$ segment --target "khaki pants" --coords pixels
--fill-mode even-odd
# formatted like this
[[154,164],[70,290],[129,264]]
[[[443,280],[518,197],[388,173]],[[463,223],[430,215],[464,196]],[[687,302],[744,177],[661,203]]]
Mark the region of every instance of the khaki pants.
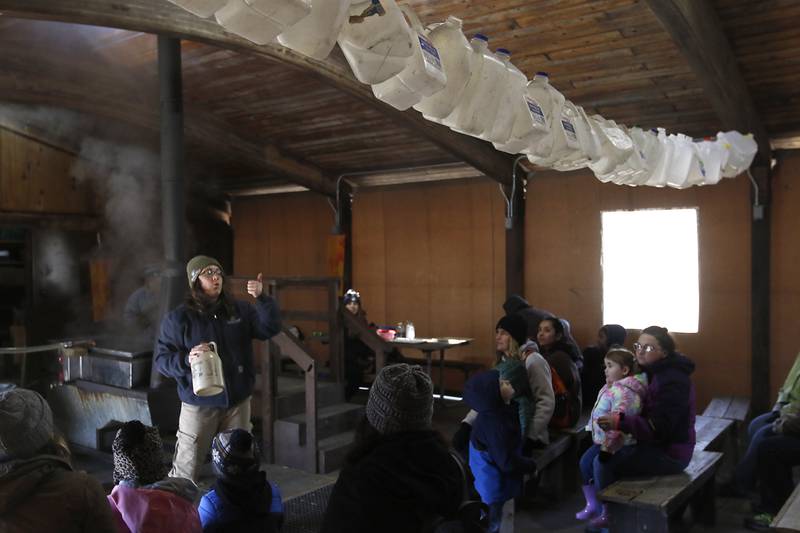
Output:
[[241,403],[228,409],[223,408],[203,407],[182,403],[177,434],[177,440],[170,477],[180,477],[190,479],[197,483],[199,470],[203,463],[210,448],[213,437],[218,433],[226,430],[240,428],[251,432],[252,426],[250,419],[251,407],[250,409],[251,396]]

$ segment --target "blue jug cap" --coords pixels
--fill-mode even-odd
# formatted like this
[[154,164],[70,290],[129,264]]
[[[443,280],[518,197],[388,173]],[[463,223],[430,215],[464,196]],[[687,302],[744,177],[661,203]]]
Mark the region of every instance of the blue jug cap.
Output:
[[535,73],[537,74],[535,75],[540,76],[549,77],[549,74],[546,72],[542,71],[539,71]]
[[489,40],[487,36],[483,34],[478,33],[473,36],[473,39],[478,39],[487,42]]
[[510,57],[511,53],[508,49],[503,48],[499,48],[495,51],[498,53],[508,55],[509,55]]

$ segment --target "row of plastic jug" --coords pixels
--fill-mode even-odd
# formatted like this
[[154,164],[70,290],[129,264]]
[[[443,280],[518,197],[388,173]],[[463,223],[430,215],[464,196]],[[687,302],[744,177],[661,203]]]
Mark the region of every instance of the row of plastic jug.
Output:
[[478,34],[468,41],[464,35],[460,19],[451,16],[444,22],[423,28],[414,11],[391,0],[169,0],[202,17],[214,16],[224,28],[262,45],[277,39],[283,45],[320,60],[328,55],[337,41],[358,81],[371,85],[375,97],[402,111],[414,107],[427,119],[446,125],[455,131],[491,141],[496,149],[512,154],[523,153],[535,164],[563,171],[589,167],[601,181],[638,185],[684,187],[697,184],[718,182],[721,177],[738,174],[748,167],[755,153],[754,140],[732,132],[718,136],[717,141],[696,143],[686,136],[629,129],[597,115],[590,117],[551,85],[546,73],[538,72],[531,81],[511,63],[509,50],[489,50],[487,37]]
[[329,55],[350,12],[351,0],[267,0],[168,0],[175,4],[200,17],[206,18],[213,15],[219,24],[228,31],[263,46],[276,40],[282,45],[316,59],[323,59]]

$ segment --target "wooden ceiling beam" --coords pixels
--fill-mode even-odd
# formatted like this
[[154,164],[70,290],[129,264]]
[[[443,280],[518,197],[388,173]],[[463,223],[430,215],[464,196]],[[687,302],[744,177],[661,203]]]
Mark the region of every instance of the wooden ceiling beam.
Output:
[[[228,123],[207,112],[187,105],[184,126],[187,142],[224,153],[266,173],[277,174],[320,194],[336,196],[335,177],[326,175],[320,168],[291,156],[277,146],[257,144],[234,133]],[[158,134],[159,121],[156,107],[148,108],[140,102],[134,106],[124,103],[130,101],[121,93],[117,102],[103,101],[96,96],[89,101],[84,95],[85,87],[78,82],[42,74],[16,72],[7,84],[4,76],[0,74],[0,97],[11,102],[69,108],[90,116],[99,116],[120,121],[129,125]],[[64,143],[76,143],[75,139],[57,139],[45,129],[36,129],[35,125],[27,125],[28,134],[47,144],[61,145],[66,150]],[[17,120],[16,129],[25,128],[24,124]],[[11,117],[4,121],[10,127]],[[80,151],[80,146],[74,146],[72,150]],[[70,135],[82,132],[64,132]],[[91,131],[83,133],[91,135]]]
[[767,131],[760,118],[736,59],[712,2],[705,0],[644,0],[670,36],[687,61],[725,129],[733,129],[754,135],[759,147],[759,155],[766,161],[770,161],[771,149]]
[[331,85],[377,109],[396,123],[404,126],[424,137],[437,146],[501,183],[511,183],[513,157],[495,150],[489,143],[453,132],[446,127],[427,121],[418,113],[411,111],[398,111],[376,99],[368,86],[357,82],[341,53],[335,53],[323,61],[318,61],[279,46],[259,46],[227,32],[212,20],[199,18],[164,0],[127,0],[123,4],[110,0],[0,0],[0,12],[13,16],[111,27],[157,34],[163,34],[203,42],[230,49],[244,50],[299,69],[311,77]]

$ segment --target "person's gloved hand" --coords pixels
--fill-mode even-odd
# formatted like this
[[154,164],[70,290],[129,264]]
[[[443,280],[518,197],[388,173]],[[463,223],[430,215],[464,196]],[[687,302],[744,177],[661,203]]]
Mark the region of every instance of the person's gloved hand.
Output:
[[603,450],[601,450],[598,455],[598,458],[599,462],[604,463],[608,462],[613,456],[613,454],[607,451]]
[[465,454],[467,453],[471,431],[471,425],[465,422],[462,422],[452,438],[452,444],[454,449],[460,453]]

